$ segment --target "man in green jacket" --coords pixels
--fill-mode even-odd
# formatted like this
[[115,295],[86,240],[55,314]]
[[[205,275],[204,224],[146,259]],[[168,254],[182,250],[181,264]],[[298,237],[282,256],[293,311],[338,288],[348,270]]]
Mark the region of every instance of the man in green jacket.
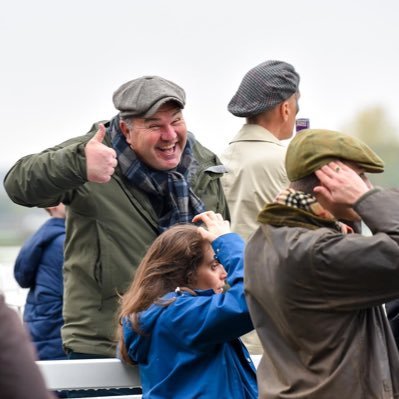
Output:
[[186,128],[182,112],[185,104],[185,94],[182,88],[172,82],[157,76],[145,76],[123,84],[113,95],[113,102],[119,112],[112,120],[94,124],[86,135],[74,138],[38,154],[29,155],[19,160],[10,170],[4,180],[5,190],[15,203],[25,206],[50,207],[62,202],[68,206],[64,272],[64,326],[62,330],[63,346],[71,358],[75,355],[89,357],[114,357],[116,352],[115,337],[118,296],[124,293],[146,249],[161,232],[173,224],[190,222],[193,216],[205,210],[213,210],[229,220],[228,209],[220,182],[224,169],[216,155],[200,144]]

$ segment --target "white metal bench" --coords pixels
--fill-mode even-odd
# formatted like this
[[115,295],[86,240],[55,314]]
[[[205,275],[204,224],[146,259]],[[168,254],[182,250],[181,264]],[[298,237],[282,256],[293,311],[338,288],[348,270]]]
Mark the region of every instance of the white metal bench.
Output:
[[[63,360],[41,361],[36,362],[41,370],[48,388],[53,391],[68,390],[93,389],[127,388],[132,387],[141,387],[139,374],[137,366],[131,366],[123,364],[119,359],[86,359],[84,360]],[[142,397],[141,395],[130,395],[128,396],[116,396],[102,397],[101,399],[111,398],[128,399],[138,399]]]
[[[124,364],[119,359],[89,359],[85,360],[70,360],[38,361],[36,362],[41,370],[49,389],[55,391],[66,390],[123,388],[136,387],[141,387],[138,367]],[[129,395],[127,396],[109,396],[96,399],[109,399],[113,398],[124,399],[138,399],[142,397],[141,395]],[[252,355],[251,358],[257,368],[261,355]]]

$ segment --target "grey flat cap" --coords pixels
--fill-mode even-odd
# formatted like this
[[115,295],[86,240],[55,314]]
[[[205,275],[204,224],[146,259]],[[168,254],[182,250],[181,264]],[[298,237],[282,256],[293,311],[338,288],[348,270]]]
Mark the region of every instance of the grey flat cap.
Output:
[[184,108],[185,102],[185,93],[183,89],[174,83],[159,76],[144,76],[125,83],[114,92],[113,97],[113,101],[115,108],[119,110],[122,117],[149,117],[156,113],[160,106],[169,101],[174,101],[182,108]]
[[270,60],[260,64],[248,71],[244,77],[236,93],[233,97],[228,105],[229,112],[238,117],[248,117],[255,116],[266,110],[274,108],[278,104],[286,100],[298,90],[300,78],[292,65],[282,61]]

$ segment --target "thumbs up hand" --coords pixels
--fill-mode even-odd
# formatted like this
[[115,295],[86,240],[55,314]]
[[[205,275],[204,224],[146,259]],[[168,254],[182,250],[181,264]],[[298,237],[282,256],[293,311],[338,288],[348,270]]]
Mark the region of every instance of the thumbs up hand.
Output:
[[86,164],[87,178],[89,182],[104,183],[109,182],[117,164],[116,154],[115,150],[107,146],[102,143],[106,133],[104,125],[100,124],[99,129],[93,137],[88,142],[85,147]]

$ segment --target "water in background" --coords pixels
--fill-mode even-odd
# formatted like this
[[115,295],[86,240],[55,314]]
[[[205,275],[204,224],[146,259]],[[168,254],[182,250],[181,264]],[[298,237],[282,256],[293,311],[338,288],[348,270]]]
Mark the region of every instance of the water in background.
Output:
[[28,289],[22,289],[17,283],[14,278],[13,272],[14,264],[17,255],[20,247],[14,246],[0,246],[0,291],[4,293],[6,301],[10,307],[14,309],[21,315],[22,315]]

